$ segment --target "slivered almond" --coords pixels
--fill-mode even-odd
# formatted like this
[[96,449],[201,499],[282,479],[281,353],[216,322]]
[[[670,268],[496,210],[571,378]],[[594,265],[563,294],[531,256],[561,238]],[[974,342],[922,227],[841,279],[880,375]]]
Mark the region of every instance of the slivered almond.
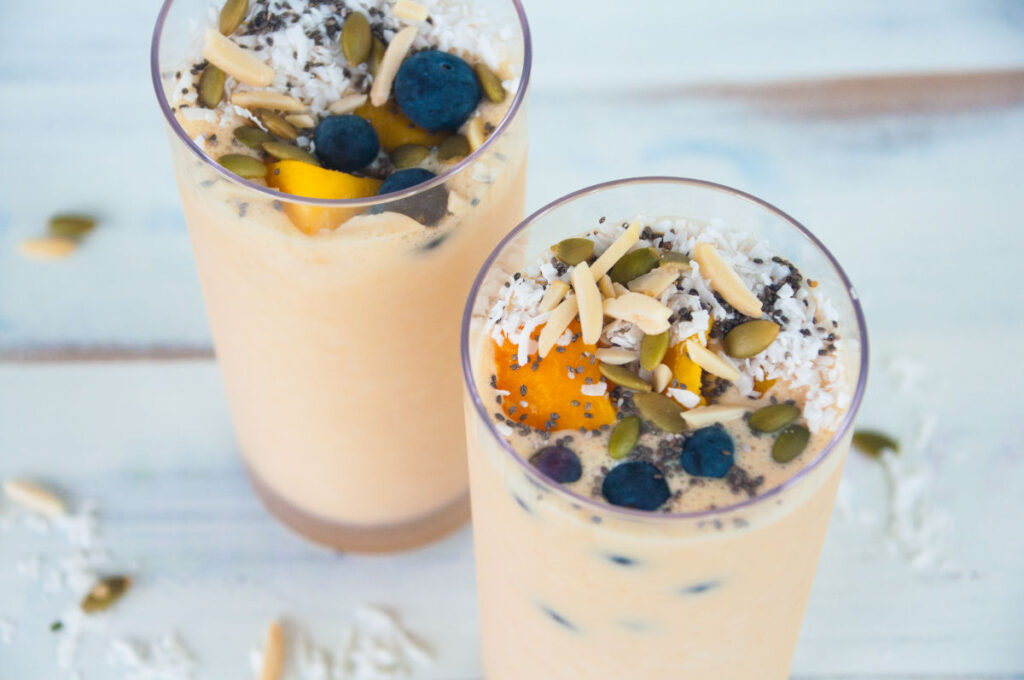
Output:
[[287,112],[298,112],[306,110],[308,107],[298,99],[282,93],[264,90],[238,91],[231,95],[230,103],[246,108],[252,109],[256,108]]
[[721,378],[734,382],[740,377],[739,371],[724,359],[702,345],[694,339],[689,339],[685,342],[688,357],[703,369]]
[[611,280],[609,276],[605,275],[598,280],[598,287],[602,295],[607,298],[612,298],[617,296]]
[[604,303],[604,314],[613,318],[628,321],[634,323],[647,335],[656,335],[669,329],[669,319],[672,313],[668,307],[653,298],[640,293],[628,292],[618,297],[606,299]]
[[614,365],[624,365],[629,363],[638,359],[638,352],[618,347],[608,347],[606,348],[598,348],[595,353],[596,358],[603,363]]
[[311,115],[303,113],[297,113],[284,116],[285,120],[297,128],[303,129],[314,128],[316,125],[316,121]]
[[399,68],[410,48],[418,33],[418,29],[413,26],[408,26],[397,33],[390,42],[383,56],[372,86],[370,92],[370,101],[375,107],[383,106],[389,98],[393,82]]
[[675,267],[661,266],[628,282],[627,287],[630,291],[657,297],[676,281],[680,277],[681,270]]
[[602,298],[589,265],[585,262],[581,262],[574,266],[571,277],[573,288],[576,294],[583,341],[586,344],[596,344],[601,335],[603,323]]
[[397,0],[394,5],[392,13],[394,17],[407,21],[418,22],[425,21],[429,15],[429,10],[424,6],[411,0]]
[[660,393],[664,391],[669,385],[673,378],[673,373],[671,368],[665,364],[659,364],[652,373],[652,384],[655,392]]
[[613,289],[615,293],[614,297],[619,297],[630,292],[628,288],[624,285],[617,282],[613,283]]
[[548,287],[538,306],[538,311],[543,313],[555,309],[561,301],[570,288],[569,284],[559,280],[554,280]]
[[18,245],[18,250],[21,255],[35,259],[60,259],[68,256],[78,247],[75,240],[63,237],[45,236],[43,237],[35,237],[22,239]]
[[466,137],[472,151],[476,151],[486,140],[487,136],[484,127],[483,118],[476,116],[469,120],[466,130]]
[[621,257],[627,253],[632,246],[638,242],[641,232],[640,221],[635,221],[600,255],[591,268],[595,281],[604,276]]
[[682,417],[690,428],[698,428],[713,425],[720,422],[727,422],[740,418],[749,411],[746,407],[727,405],[712,405],[692,409],[683,413]]
[[331,104],[328,108],[329,112],[336,115],[341,115],[350,113],[359,108],[368,101],[368,96],[364,94],[353,94],[341,98]]
[[45,516],[53,518],[65,515],[66,511],[65,505],[58,496],[51,491],[34,483],[23,480],[10,479],[3,482],[3,494],[12,502],[24,508]]
[[578,311],[576,297],[570,294],[552,311],[539,336],[538,343],[540,359],[546,357],[575,317]]
[[261,61],[251,52],[244,49],[215,29],[210,28],[206,31],[203,57],[240,82],[255,87],[265,87],[270,85],[275,75],[274,69]]
[[279,680],[283,672],[285,651],[284,634],[280,622],[275,620],[271,622],[268,628],[264,645],[262,663],[260,675],[260,680]]
[[693,259],[698,262],[701,274],[710,281],[712,288],[724,298],[731,306],[744,315],[754,318],[759,318],[762,314],[761,302],[748,288],[736,272],[721,256],[711,243],[701,242],[695,245],[693,251]]

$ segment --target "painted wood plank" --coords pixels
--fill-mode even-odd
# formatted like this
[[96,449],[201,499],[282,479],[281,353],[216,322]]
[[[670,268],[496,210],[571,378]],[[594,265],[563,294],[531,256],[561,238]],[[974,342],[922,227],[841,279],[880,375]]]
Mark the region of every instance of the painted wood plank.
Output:
[[[102,509],[102,531],[116,557],[137,565],[137,587],[114,617],[115,631],[148,638],[174,628],[201,661],[199,679],[242,676],[248,648],[257,643],[268,618],[284,614],[303,624],[324,644],[336,640],[355,603],[367,600],[398,607],[409,625],[437,646],[441,660],[424,678],[455,680],[475,678],[479,671],[470,535],[465,531],[426,549],[393,558],[340,556],[306,545],[269,519],[249,492],[235,454],[216,368],[208,361],[0,365],[0,476],[40,477],[75,499],[96,498]],[[876,367],[862,421],[897,433],[908,446],[917,420],[931,413],[939,420],[934,443],[920,459],[936,476],[928,497],[931,507],[949,513],[955,525],[949,547],[950,572],[912,569],[901,555],[886,553],[883,527],[858,520],[865,511],[885,515],[886,484],[876,462],[854,456],[846,470],[847,510],[833,519],[794,668],[800,676],[979,676],[1024,673],[1024,623],[1019,614],[1024,606],[1024,544],[1006,538],[1007,522],[1018,514],[1014,490],[1024,483],[1024,462],[1019,445],[1024,431],[1016,417],[1021,368],[994,364],[950,377],[943,369],[968,341],[952,336],[935,341],[928,332],[878,338]],[[16,644],[0,647],[0,676],[22,677],[50,668],[55,641],[47,627],[63,603],[17,573],[14,565],[35,553],[55,549],[47,537],[13,528],[0,537],[0,616],[18,622]],[[919,360],[927,371],[914,394],[900,395],[885,365],[897,357]],[[103,674],[102,650],[93,642],[82,646],[86,678]],[[996,338],[989,348],[995,357],[1007,355],[1024,340],[1019,332]],[[962,402],[956,395],[985,393],[984,402]]]

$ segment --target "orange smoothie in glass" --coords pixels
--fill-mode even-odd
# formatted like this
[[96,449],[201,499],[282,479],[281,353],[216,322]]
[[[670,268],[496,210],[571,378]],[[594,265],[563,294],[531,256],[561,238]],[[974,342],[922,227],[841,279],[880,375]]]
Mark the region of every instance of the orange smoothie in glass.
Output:
[[519,2],[458,0],[216,3],[168,1],[162,10],[154,42],[154,82],[169,125],[174,167],[238,443],[257,493],[279,519],[311,539],[341,549],[371,551],[402,549],[429,541],[461,524],[468,516],[467,476],[457,373],[457,330],[462,297],[480,261],[523,214],[526,162],[525,90],[529,72],[529,36]]
[[613,183],[570,195],[528,219],[499,246],[477,279],[464,318],[463,359],[467,385],[467,419],[485,674],[488,680],[520,678],[787,678],[846,452],[866,373],[866,338],[856,297],[835,261],[805,228],[767,204],[725,187],[691,180],[644,178]]

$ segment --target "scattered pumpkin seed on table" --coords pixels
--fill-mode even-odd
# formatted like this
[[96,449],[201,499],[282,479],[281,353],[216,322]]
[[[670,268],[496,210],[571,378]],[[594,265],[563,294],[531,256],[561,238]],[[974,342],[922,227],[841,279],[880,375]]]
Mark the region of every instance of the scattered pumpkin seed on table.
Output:
[[633,450],[639,439],[642,422],[638,416],[629,416],[620,421],[611,432],[608,445],[610,457],[617,460],[624,458]]
[[96,223],[96,219],[90,216],[75,214],[59,214],[50,218],[48,225],[48,229],[51,235],[62,238],[77,240],[82,238],[93,229]]
[[579,263],[588,260],[592,256],[595,246],[594,242],[589,239],[579,237],[565,239],[554,245],[552,248],[556,258],[563,263],[570,266],[574,266]]
[[93,613],[106,610],[119,600],[131,585],[131,579],[125,576],[112,576],[101,579],[87,594],[80,604],[81,609],[86,613]]
[[374,39],[367,16],[360,12],[351,12],[345,20],[341,31],[340,42],[341,48],[346,60],[350,65],[354,66],[364,63],[369,58],[374,47]]
[[659,259],[657,252],[652,248],[648,247],[629,252],[621,257],[609,271],[609,276],[614,283],[626,284],[636,278],[648,273],[658,265]]
[[224,94],[225,74],[220,68],[212,64],[208,64],[204,69],[200,77],[198,85],[198,98],[200,103],[206,108],[212,109],[217,107],[221,101]]
[[682,407],[670,397],[652,392],[638,392],[633,395],[634,403],[643,418],[651,422],[660,429],[670,433],[678,434],[686,431],[686,424],[682,417],[683,411]]
[[870,456],[875,457],[879,456],[886,449],[891,450],[898,454],[900,450],[900,445],[895,439],[879,431],[867,430],[856,430],[852,439],[853,446],[862,452]]
[[788,463],[800,455],[806,447],[810,438],[810,432],[805,426],[793,424],[787,427],[779,434],[772,448],[772,459],[779,463]]

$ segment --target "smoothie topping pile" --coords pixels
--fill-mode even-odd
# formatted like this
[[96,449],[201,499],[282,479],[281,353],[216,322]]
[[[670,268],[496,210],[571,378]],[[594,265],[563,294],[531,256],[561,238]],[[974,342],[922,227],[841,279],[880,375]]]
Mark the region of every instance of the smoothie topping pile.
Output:
[[[232,173],[291,194],[323,199],[363,198],[402,190],[431,179],[481,146],[494,130],[509,94],[518,88],[518,74],[510,73],[512,27],[494,30],[483,13],[454,0],[415,2],[411,0],[288,0],[268,1],[228,0],[221,7],[212,7],[205,28],[195,28],[200,40],[190,67],[174,73],[176,82],[170,94],[173,111],[185,122],[212,124],[231,133],[198,134],[194,141]],[[307,234],[336,227],[347,217],[343,212],[298,207],[288,213],[294,223]]]
[[682,219],[650,221],[642,217],[620,226],[604,225],[584,237],[570,238],[553,245],[550,254],[516,274],[504,286],[488,317],[495,369],[490,382],[501,410],[494,413],[498,430],[515,443],[527,445],[530,462],[549,478],[623,507],[671,511],[670,499],[716,482],[736,494],[754,495],[766,479],[746,471],[760,456],[791,473],[803,465],[799,460],[813,437],[828,437],[848,405],[836,312],[813,280],[806,280],[793,264],[771,252],[762,242],[726,229],[720,222],[700,223]]

